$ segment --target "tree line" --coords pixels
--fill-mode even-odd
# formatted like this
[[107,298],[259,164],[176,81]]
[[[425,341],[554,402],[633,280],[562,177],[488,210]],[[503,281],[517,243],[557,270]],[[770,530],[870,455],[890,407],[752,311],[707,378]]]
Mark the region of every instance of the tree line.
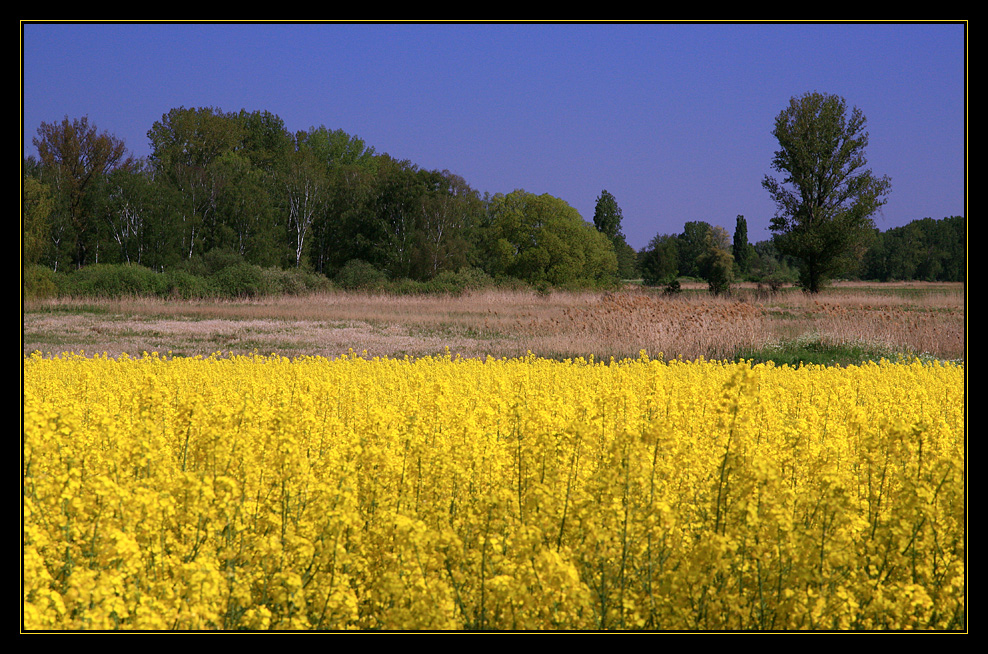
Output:
[[[800,284],[800,258],[781,252],[774,238],[749,243],[747,235],[747,224],[744,216],[737,216],[733,237],[723,228],[704,221],[687,221],[681,233],[657,234],[637,255],[638,271],[645,285],[668,286],[685,277],[706,280],[713,291],[725,290],[731,283],[738,281],[758,282],[770,285]],[[858,244],[860,256],[848,261],[840,276],[845,279],[883,281],[920,281],[965,282],[966,220],[962,215],[940,219],[922,218],[883,232],[876,228],[867,232]]]
[[[603,190],[590,223],[561,198],[518,190],[505,194],[482,194],[449,170],[430,170],[377,151],[357,136],[322,126],[292,133],[278,116],[266,111],[225,112],[215,107],[177,108],[169,111],[147,131],[151,154],[144,159],[129,155],[121,140],[81,118],[41,124],[33,141],[39,155],[24,158],[22,196],[22,260],[25,284],[44,276],[79,273],[110,265],[168,274],[187,285],[234,270],[295,273],[294,279],[326,279],[349,285],[385,280],[424,284],[454,277],[549,287],[607,287],[639,277],[647,284],[667,284],[682,276],[706,279],[714,292],[726,291],[735,279],[785,278],[800,262],[773,248],[775,240],[749,245],[743,217],[739,217],[732,240],[725,229],[701,221],[687,222],[681,235],[658,236],[638,253],[628,244],[621,228],[623,217],[615,197]],[[874,234],[874,243],[862,258],[860,271],[879,279],[914,277],[943,279],[963,276],[963,231],[927,219],[916,226]]]
[[23,264],[61,273],[104,264],[133,264],[156,272],[179,271],[200,275],[237,264],[304,271],[336,280],[348,267],[374,271],[391,280],[429,281],[441,274],[471,269],[499,278],[556,286],[605,286],[618,279],[618,260],[612,240],[585,221],[567,202],[547,194],[537,195],[520,189],[507,194],[483,195],[459,176],[445,170],[429,170],[379,152],[358,137],[322,126],[291,133],[278,116],[264,111],[230,113],[214,108],[178,108],[168,112],[148,130],[151,153],[144,160],[128,156],[122,142],[83,118],[42,125],[33,141],[39,154],[25,158],[23,169]]

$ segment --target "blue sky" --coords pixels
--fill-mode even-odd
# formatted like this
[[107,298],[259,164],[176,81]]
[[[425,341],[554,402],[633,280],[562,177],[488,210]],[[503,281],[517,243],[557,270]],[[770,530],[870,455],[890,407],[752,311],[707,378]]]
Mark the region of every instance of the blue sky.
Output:
[[322,125],[363,138],[369,146],[427,169],[449,169],[482,193],[507,193],[517,189],[554,195],[571,204],[589,222],[602,189],[614,195],[624,215],[623,229],[633,247],[642,248],[656,233],[679,233],[686,221],[703,220],[733,232],[737,215],[745,215],[751,242],[770,238],[767,228],[775,208],[761,184],[777,145],[772,135],[773,121],[793,97],[812,90],[840,95],[867,115],[869,136],[868,166],[893,182],[888,202],[874,220],[882,231],[921,218],[966,214],[966,31],[963,23],[638,23],[432,24],[320,23],[220,24],[24,23],[22,34],[22,117],[24,154],[36,153],[32,142],[41,123],[82,117],[124,141],[132,155],[148,155],[147,130],[172,108],[209,106],[232,112],[262,110],[277,114],[292,132]]

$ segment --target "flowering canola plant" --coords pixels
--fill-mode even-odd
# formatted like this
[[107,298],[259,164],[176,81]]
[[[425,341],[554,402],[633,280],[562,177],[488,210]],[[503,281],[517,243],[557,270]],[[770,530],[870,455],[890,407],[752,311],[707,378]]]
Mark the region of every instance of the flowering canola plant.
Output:
[[430,357],[417,359],[373,359],[352,354],[337,359],[215,355],[207,358],[34,356],[23,359],[23,627],[28,630],[72,629],[179,630],[668,630],[965,629],[964,365],[913,361],[869,363],[842,368],[640,358],[618,361]]

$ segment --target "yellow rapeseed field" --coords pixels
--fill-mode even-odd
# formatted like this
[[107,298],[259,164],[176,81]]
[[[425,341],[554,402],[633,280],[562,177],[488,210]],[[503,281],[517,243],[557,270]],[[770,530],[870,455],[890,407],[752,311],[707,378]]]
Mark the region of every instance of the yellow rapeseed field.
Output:
[[620,361],[456,358],[374,359],[352,353],[339,359],[229,356],[187,358],[66,355],[24,358],[23,505],[23,629],[230,630],[554,630],[647,629],[664,630],[965,629],[964,365],[914,361],[870,363],[846,368],[633,359]]

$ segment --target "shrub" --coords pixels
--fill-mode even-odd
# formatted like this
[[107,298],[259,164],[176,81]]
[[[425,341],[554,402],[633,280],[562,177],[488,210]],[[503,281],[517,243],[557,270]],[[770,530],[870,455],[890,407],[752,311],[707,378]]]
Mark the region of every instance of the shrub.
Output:
[[457,271],[443,271],[439,273],[425,284],[425,288],[428,292],[450,294],[457,295],[469,290],[477,290],[494,286],[494,280],[482,270],[470,267],[465,267]]
[[396,295],[414,295],[425,294],[429,292],[426,282],[406,278],[402,278],[373,288],[378,289],[385,289],[390,293]]
[[380,290],[384,288],[387,282],[387,276],[368,262],[358,259],[352,259],[345,264],[337,274],[335,279],[338,285],[347,290]]
[[269,292],[279,294],[298,295],[319,290],[325,290],[331,286],[330,280],[324,276],[313,272],[300,269],[292,269],[286,270],[275,267],[270,267],[262,270],[265,280],[265,285]]
[[22,275],[22,289],[24,298],[37,299],[54,297],[58,295],[58,288],[54,271],[44,266],[36,265],[25,266]]
[[211,276],[212,285],[221,297],[246,298],[267,294],[269,290],[264,272],[259,266],[246,263],[238,263],[224,268]]
[[181,299],[194,299],[207,297],[215,294],[207,278],[180,270],[165,272],[166,293],[169,297]]
[[64,279],[64,292],[69,295],[107,297],[115,298],[130,295],[147,296],[162,295],[166,292],[167,282],[162,275],[148,268],[135,264],[94,264],[67,273]]
[[483,270],[478,268],[467,266],[454,273],[456,279],[461,280],[465,289],[470,290],[477,290],[491,287],[495,285],[494,279]]

